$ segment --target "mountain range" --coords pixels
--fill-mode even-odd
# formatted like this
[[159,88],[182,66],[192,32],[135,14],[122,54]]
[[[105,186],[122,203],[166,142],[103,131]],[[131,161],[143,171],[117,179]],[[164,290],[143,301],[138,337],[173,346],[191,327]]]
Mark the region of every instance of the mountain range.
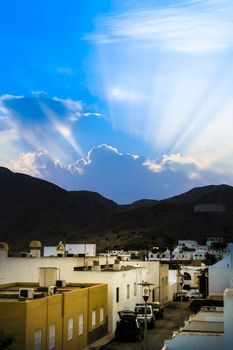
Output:
[[[0,241],[4,241],[9,244],[11,252],[28,249],[30,241],[34,239],[40,240],[43,245],[56,245],[60,240],[64,240],[68,243],[96,243],[99,250],[122,248],[127,249],[146,249],[153,246],[174,246],[178,239],[192,239],[202,243],[208,237],[222,237],[227,241],[231,241],[233,232],[233,187],[226,185],[211,185],[203,187],[195,188],[183,194],[164,200],[153,200],[145,199],[126,205],[119,205],[95,192],[83,191],[67,191],[49,182],[26,175],[12,172],[6,168],[0,167]],[[199,205],[205,205],[207,211],[196,211],[195,207]],[[221,206],[221,210],[215,209]]]

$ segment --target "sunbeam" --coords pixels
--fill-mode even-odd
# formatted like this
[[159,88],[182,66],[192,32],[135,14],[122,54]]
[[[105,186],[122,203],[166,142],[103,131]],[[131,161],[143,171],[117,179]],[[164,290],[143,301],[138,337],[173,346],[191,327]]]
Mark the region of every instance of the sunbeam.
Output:
[[[192,144],[196,145],[195,158],[202,154],[197,149],[197,145],[201,143],[203,132],[207,129],[209,134],[210,127],[216,118],[221,115],[223,125],[226,125],[227,114],[222,112],[232,99],[231,92],[231,82],[233,78],[233,73],[230,63],[230,57],[233,46],[233,23],[231,15],[232,5],[229,1],[209,1],[197,2],[187,1],[178,6],[164,8],[155,6],[148,9],[141,9],[139,1],[136,9],[100,17],[96,22],[96,30],[86,38],[93,43],[93,54],[98,57],[95,74],[100,85],[99,92],[100,96],[105,95],[110,119],[114,128],[124,131],[131,135],[136,135],[148,142],[153,146],[155,158],[161,158],[163,154],[180,153],[193,156]],[[212,139],[209,135],[205,143],[205,157],[212,158]],[[217,137],[223,140],[226,135],[222,134]],[[233,150],[233,144],[229,147]]]

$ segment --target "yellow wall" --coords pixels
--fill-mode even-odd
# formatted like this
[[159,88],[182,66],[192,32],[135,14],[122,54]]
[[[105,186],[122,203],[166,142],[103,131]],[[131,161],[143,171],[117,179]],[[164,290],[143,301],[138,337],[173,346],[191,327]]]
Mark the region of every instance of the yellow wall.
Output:
[[25,330],[26,310],[26,306],[24,302],[19,302],[16,300],[10,300],[8,301],[0,299],[0,330],[7,334],[11,334],[17,339],[17,343],[13,342],[12,350],[19,350],[24,349],[25,339]]
[[102,323],[106,322],[107,314],[108,310],[107,309],[107,301],[108,303],[107,296],[108,292],[106,283],[100,286],[93,286],[88,289],[89,295],[89,315],[88,332],[90,332],[93,330],[92,325],[92,310],[95,309],[96,311],[96,328],[101,325],[100,320],[100,306],[104,307],[104,322]]
[[168,268],[169,268],[168,264],[160,264],[160,299],[160,303],[163,305],[167,303],[168,301]]
[[48,349],[49,339],[49,327],[54,323],[56,327],[56,332],[55,334],[56,338],[55,343],[56,345],[55,350],[62,350],[62,294],[58,294],[56,295],[50,296],[39,299],[35,299],[30,301],[26,301],[26,323],[25,327],[26,331],[26,338],[25,345],[26,349],[33,349],[34,339],[34,334],[35,330],[42,329],[42,349]]
[[[80,349],[87,345],[87,333],[88,311],[88,291],[87,287],[82,289],[72,290],[71,292],[63,294],[64,301],[63,305],[64,309],[63,328],[63,349],[67,350]],[[68,319],[74,317],[74,322],[73,339],[68,341],[67,339],[68,335]],[[84,315],[84,331],[83,335],[78,335],[78,323],[79,315],[83,313]]]
[[25,349],[29,350],[34,348],[34,334],[35,330],[42,329],[42,349],[46,349],[47,329],[47,297],[44,298],[25,301],[26,305],[26,321],[25,328],[26,330]]
[[[49,342],[49,327],[54,323],[56,327],[56,345],[55,350],[80,350],[87,346],[88,340],[88,333],[93,331],[91,322],[92,310],[96,308],[96,319],[97,323],[95,328],[100,327],[100,306],[104,307],[104,323],[107,318],[107,284],[101,284],[84,288],[79,288],[71,290],[67,288],[65,292],[37,299],[23,301],[4,299],[0,299],[0,329],[7,333],[11,333],[17,340],[14,344],[12,349],[17,350],[32,350],[34,347],[34,334],[36,330],[42,329],[42,350],[47,350]],[[73,317],[73,338],[68,341],[68,320]],[[84,320],[83,335],[78,335],[79,323],[79,315],[84,313]]]

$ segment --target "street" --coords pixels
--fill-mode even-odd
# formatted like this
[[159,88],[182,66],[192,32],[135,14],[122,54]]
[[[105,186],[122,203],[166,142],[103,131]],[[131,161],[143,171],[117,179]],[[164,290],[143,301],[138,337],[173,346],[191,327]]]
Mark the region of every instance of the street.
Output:
[[[182,322],[181,319],[186,320],[189,318],[190,312],[188,308],[189,302],[183,302],[183,311],[180,302],[173,302],[164,308],[164,318],[162,319],[156,320],[156,323],[154,329],[148,329],[147,338],[147,350],[161,350],[164,344],[164,341],[168,339],[172,336],[173,332],[174,331],[178,330]],[[117,342],[114,340],[110,343],[103,349],[114,350],[119,350],[117,349],[126,350],[144,350],[144,341],[140,342]]]

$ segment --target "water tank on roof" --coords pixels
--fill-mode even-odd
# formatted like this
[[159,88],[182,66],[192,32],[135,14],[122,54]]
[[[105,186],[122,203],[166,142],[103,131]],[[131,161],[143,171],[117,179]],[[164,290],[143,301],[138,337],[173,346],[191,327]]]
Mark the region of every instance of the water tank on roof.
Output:
[[7,243],[5,242],[0,242],[0,250],[5,251],[9,251],[9,247]]
[[65,254],[65,245],[61,242],[63,241],[60,241],[56,248],[57,255],[60,256],[64,256]]
[[40,267],[39,272],[39,286],[45,288],[46,288],[50,286],[54,286],[56,285],[57,275],[57,270],[59,270],[55,267]]
[[41,255],[41,246],[42,248],[41,242],[37,240],[32,240],[34,241],[31,241],[29,245],[30,249],[30,257],[40,257]]
[[8,257],[9,246],[8,245],[6,242],[0,242],[0,258],[4,259]]
[[40,241],[38,240],[32,240],[29,245],[29,248],[34,249],[41,249],[42,246]]

